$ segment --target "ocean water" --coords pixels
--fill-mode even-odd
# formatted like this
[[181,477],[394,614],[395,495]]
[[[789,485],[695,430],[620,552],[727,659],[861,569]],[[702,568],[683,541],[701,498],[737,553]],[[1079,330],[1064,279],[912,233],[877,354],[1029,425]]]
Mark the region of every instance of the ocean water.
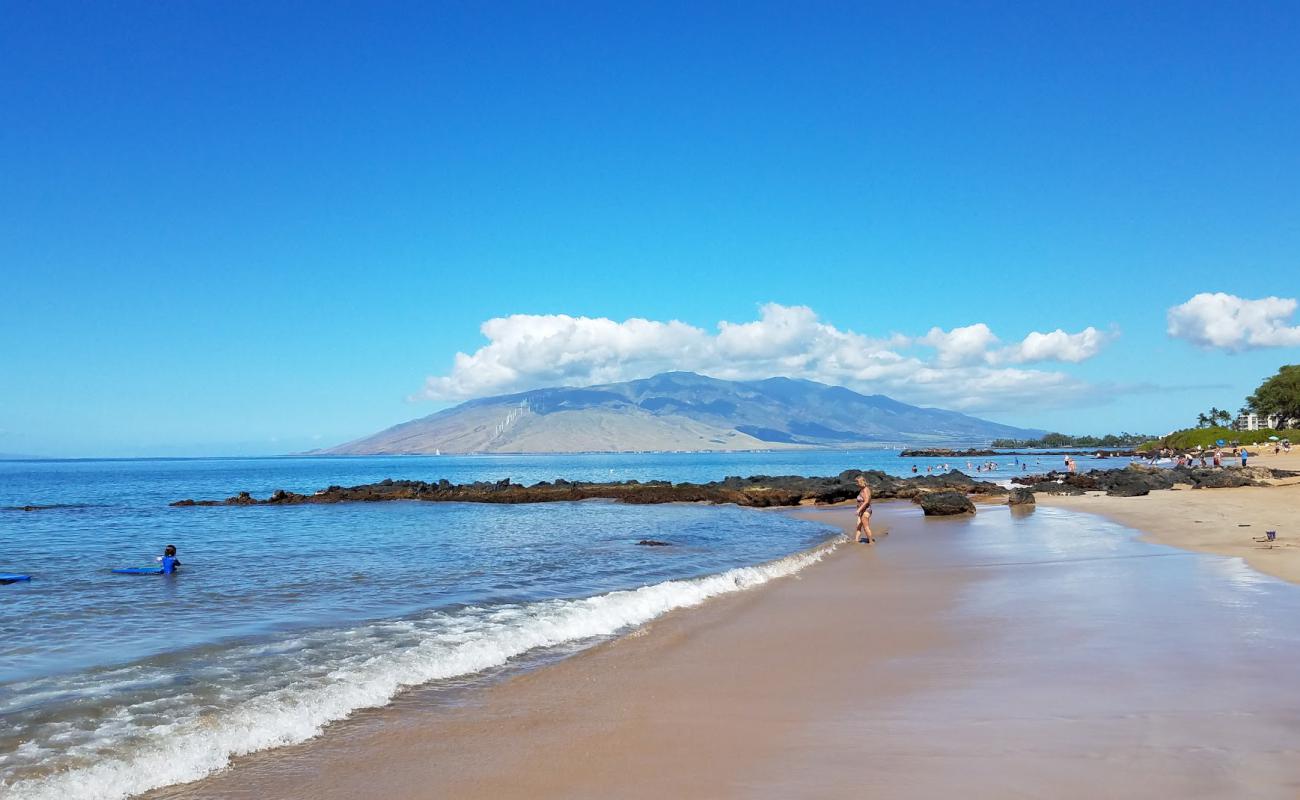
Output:
[[[834,474],[853,467],[906,474],[914,462],[889,451],[819,452],[797,453],[0,462],[0,570],[33,573],[34,581],[0,587],[0,795],[18,798],[119,797],[207,775],[236,755],[304,740],[359,709],[384,704],[403,688],[469,677],[545,650],[591,644],[670,610],[787,574],[814,560],[830,529],[779,514],[748,509],[683,505],[642,507],[596,502],[508,506],[412,503],[233,508],[169,508],[176,498],[221,498],[245,489],[261,496],[281,488],[300,492],[385,479],[534,481],[547,479],[704,481],[749,474]],[[111,567],[148,563],[168,543],[177,544],[184,567],[173,577],[110,574]],[[644,537],[669,541],[673,547],[636,547]],[[1015,467],[1007,456],[1000,475],[1008,477]]]

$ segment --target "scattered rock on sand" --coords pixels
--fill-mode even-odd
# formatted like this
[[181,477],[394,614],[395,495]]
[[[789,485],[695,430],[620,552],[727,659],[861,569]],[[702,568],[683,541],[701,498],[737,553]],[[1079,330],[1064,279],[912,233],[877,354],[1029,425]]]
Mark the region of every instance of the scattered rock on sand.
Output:
[[925,516],[939,516],[969,514],[975,514],[975,506],[966,494],[953,491],[942,491],[923,494],[918,499]]
[[1022,488],[1017,488],[1012,490],[1008,498],[1008,505],[1032,505],[1036,502],[1033,492],[1028,489]]
[[[1128,497],[1148,495],[1153,487],[1146,474],[1138,472],[1126,472],[1115,476],[1106,487],[1106,495],[1111,496]],[[1167,488],[1161,486],[1153,488]]]
[[1230,488],[1244,486],[1259,485],[1259,482],[1240,470],[1219,470],[1210,472],[1203,471],[1195,476],[1192,488],[1196,489],[1209,488]]

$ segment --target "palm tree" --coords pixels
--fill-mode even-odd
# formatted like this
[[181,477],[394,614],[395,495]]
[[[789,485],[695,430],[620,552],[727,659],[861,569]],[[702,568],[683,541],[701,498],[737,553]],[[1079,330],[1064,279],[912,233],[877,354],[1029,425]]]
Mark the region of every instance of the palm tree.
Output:
[[1208,427],[1209,423],[1209,418],[1206,414],[1202,412],[1197,415],[1197,427]]

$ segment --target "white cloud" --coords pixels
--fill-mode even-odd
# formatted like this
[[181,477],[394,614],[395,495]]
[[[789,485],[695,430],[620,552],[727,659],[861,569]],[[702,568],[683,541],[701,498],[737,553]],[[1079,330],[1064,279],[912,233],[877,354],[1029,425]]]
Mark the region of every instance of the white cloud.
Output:
[[[917,340],[899,335],[880,340],[824,323],[810,307],[773,304],[761,306],[759,319],[743,323],[719,322],[716,333],[677,321],[664,322],[635,318],[619,322],[606,318],[522,314],[488,320],[480,328],[489,343],[471,354],[457,353],[449,374],[428,377],[422,395],[433,400],[459,400],[556,385],[588,385],[645,377],[668,370],[688,370],[726,379],[757,379],[780,375],[807,378],[871,393],[884,393],[906,401],[969,410],[1007,409],[1025,401],[1056,405],[1068,404],[1091,391],[1089,386],[1063,372],[1007,366],[1049,360],[1077,362],[1096,354],[1108,336],[1090,327],[1079,333],[1032,333],[1019,343],[1006,348],[983,322],[946,331],[935,327]],[[924,357],[926,347],[935,349],[932,358]]]
[[1234,351],[1265,347],[1300,346],[1300,326],[1287,325],[1297,307],[1297,299],[1273,297],[1252,300],[1225,293],[1199,293],[1184,303],[1169,309],[1167,315],[1167,332],[1172,337],[1184,339],[1204,348],[1219,348]]
[[919,342],[933,347],[936,351],[936,363],[941,366],[953,366],[989,362],[991,348],[999,343],[999,339],[985,323],[979,323],[967,326],[954,328],[947,332],[935,326]]
[[1078,363],[1096,355],[1113,334],[1107,334],[1091,326],[1073,335],[1061,329],[1047,333],[1031,332],[1018,344],[1000,347],[1001,341],[985,323],[978,323],[945,331],[936,326],[916,342],[935,348],[936,353],[935,364],[939,366],[956,366],[980,364],[995,365],[1018,364],[1052,361]]
[[1059,328],[1049,333],[1031,332],[1019,344],[1002,351],[994,357],[1002,363],[1024,363],[1050,361],[1078,363],[1095,356],[1100,350],[1115,334],[1102,332],[1090,325],[1079,333],[1071,334]]

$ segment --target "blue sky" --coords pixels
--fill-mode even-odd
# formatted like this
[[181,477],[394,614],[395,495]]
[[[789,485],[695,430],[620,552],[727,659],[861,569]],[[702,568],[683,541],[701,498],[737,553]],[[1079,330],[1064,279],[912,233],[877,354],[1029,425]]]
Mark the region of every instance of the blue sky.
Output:
[[[880,346],[919,366],[883,382],[867,376],[844,382],[916,402],[948,401],[966,381],[1006,368],[1058,375],[1036,403],[1032,375],[1017,391],[981,396],[968,410],[1000,421],[1079,432],[1178,428],[1211,403],[1232,408],[1278,365],[1300,361],[1291,311],[1243,305],[1240,334],[1204,335],[1205,318],[1172,338],[1166,312],[1203,292],[1249,300],[1300,296],[1300,13],[1293,4],[715,4],[147,3],[8,4],[0,31],[0,381],[0,452],[72,455],[276,453],[335,443],[444,407],[452,396],[427,390],[426,378],[454,378],[457,352],[481,366],[519,367],[484,349],[483,322],[519,314],[525,328],[554,316],[679,321],[712,337],[720,324],[760,321],[766,305],[807,310],[847,348]],[[1007,353],[1032,331],[1077,334],[1092,326],[1105,341],[1083,360],[1025,363]],[[980,324],[1001,340],[960,365],[921,341],[930,332]],[[636,350],[592,355],[565,375],[628,376],[652,365]],[[791,374],[829,375],[821,351]],[[526,371],[500,387],[546,377]]]

